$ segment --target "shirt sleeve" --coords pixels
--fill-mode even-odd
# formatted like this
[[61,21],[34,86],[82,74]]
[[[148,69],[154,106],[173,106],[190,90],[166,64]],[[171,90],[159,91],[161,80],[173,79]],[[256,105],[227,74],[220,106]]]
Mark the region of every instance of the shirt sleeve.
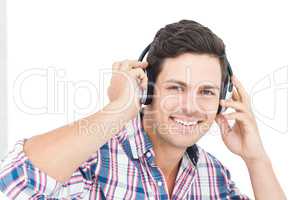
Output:
[[235,183],[231,178],[231,176],[230,172],[226,167],[222,165],[222,169],[224,170],[224,174],[226,177],[227,186],[229,189],[228,195],[227,197],[228,199],[243,200],[249,200],[251,199],[247,196],[243,194],[241,194],[240,190],[238,188]]
[[99,151],[94,154],[77,169],[72,175],[68,181],[61,183],[48,175],[33,164],[28,158],[23,150],[23,147],[26,139],[17,142],[12,151],[7,154],[0,163],[0,191],[10,199],[22,200],[27,199],[45,199],[52,198],[50,199],[77,198],[75,197],[81,198],[86,195],[91,190],[95,177],[95,172],[98,167],[98,155]]
[[229,170],[221,163],[221,161],[211,154],[207,152],[206,152],[211,161],[212,169],[213,167],[216,172],[215,179],[218,184],[220,191],[218,191],[222,193],[222,199],[243,200],[249,200],[251,199],[247,196],[241,193],[240,191],[233,180],[231,179],[231,175]]

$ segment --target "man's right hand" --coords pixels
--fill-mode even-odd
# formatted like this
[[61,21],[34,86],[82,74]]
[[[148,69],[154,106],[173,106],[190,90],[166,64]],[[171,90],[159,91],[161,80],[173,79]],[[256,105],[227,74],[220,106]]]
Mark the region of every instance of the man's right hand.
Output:
[[148,65],[148,63],[135,60],[126,60],[118,62],[114,62],[112,68],[112,76],[111,80],[110,85],[107,92],[110,102],[118,102],[121,108],[116,112],[124,113],[125,111],[130,119],[136,116],[139,110],[141,105],[140,106],[141,89],[146,89],[147,85],[148,79],[143,69],[145,69]]

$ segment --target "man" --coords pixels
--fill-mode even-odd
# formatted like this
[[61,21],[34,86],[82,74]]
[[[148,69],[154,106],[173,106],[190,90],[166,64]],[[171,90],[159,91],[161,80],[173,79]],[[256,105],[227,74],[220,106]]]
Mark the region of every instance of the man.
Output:
[[[240,156],[245,162],[249,171],[253,189],[256,199],[286,199],[271,167],[271,163],[263,147],[254,117],[251,111],[249,98],[244,88],[234,75],[232,79],[235,88],[232,100],[220,101],[220,92],[225,73],[223,56],[225,51],[225,44],[210,30],[194,21],[182,20],[176,23],[170,24],[159,30],[152,43],[146,62],[127,60],[113,63],[113,74],[108,92],[110,103],[94,114],[68,125],[17,143],[14,150],[6,157],[1,165],[0,178],[0,190],[11,199],[177,199],[249,199],[247,196],[240,194],[231,178],[228,170],[214,157],[195,144],[208,130],[214,121],[219,125],[223,141],[230,151]],[[147,87],[148,78],[143,70],[149,67],[155,70],[154,91],[151,104],[141,108],[139,92]],[[233,108],[235,112],[228,114],[217,114],[218,105]],[[229,118],[236,121],[232,129],[228,123]]]

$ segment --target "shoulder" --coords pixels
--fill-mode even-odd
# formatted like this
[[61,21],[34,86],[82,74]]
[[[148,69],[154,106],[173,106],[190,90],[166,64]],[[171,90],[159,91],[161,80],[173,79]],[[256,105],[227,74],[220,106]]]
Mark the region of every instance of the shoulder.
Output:
[[198,156],[198,160],[197,165],[198,170],[200,170],[204,168],[206,168],[209,170],[213,170],[217,176],[223,176],[227,178],[230,178],[230,173],[229,171],[218,158],[205,150],[197,144],[198,152],[199,152]]
[[[229,170],[222,164],[220,160],[210,153],[201,148],[198,144],[197,146],[199,151],[199,156],[197,164],[198,177],[197,180],[199,184],[200,185],[204,184],[206,185],[208,184],[210,188],[215,188],[215,189],[220,197],[220,199],[250,199],[245,195],[241,194],[235,183],[231,178],[231,175]],[[208,180],[204,182],[206,183],[202,183],[203,180]]]

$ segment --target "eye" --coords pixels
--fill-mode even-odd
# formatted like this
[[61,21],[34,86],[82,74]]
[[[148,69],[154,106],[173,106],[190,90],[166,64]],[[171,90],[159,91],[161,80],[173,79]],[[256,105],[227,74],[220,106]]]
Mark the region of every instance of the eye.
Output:
[[200,93],[207,96],[212,96],[216,94],[212,91],[210,90],[201,90]]
[[171,86],[166,89],[176,91],[180,92],[183,92],[184,91],[183,87],[179,86]]

